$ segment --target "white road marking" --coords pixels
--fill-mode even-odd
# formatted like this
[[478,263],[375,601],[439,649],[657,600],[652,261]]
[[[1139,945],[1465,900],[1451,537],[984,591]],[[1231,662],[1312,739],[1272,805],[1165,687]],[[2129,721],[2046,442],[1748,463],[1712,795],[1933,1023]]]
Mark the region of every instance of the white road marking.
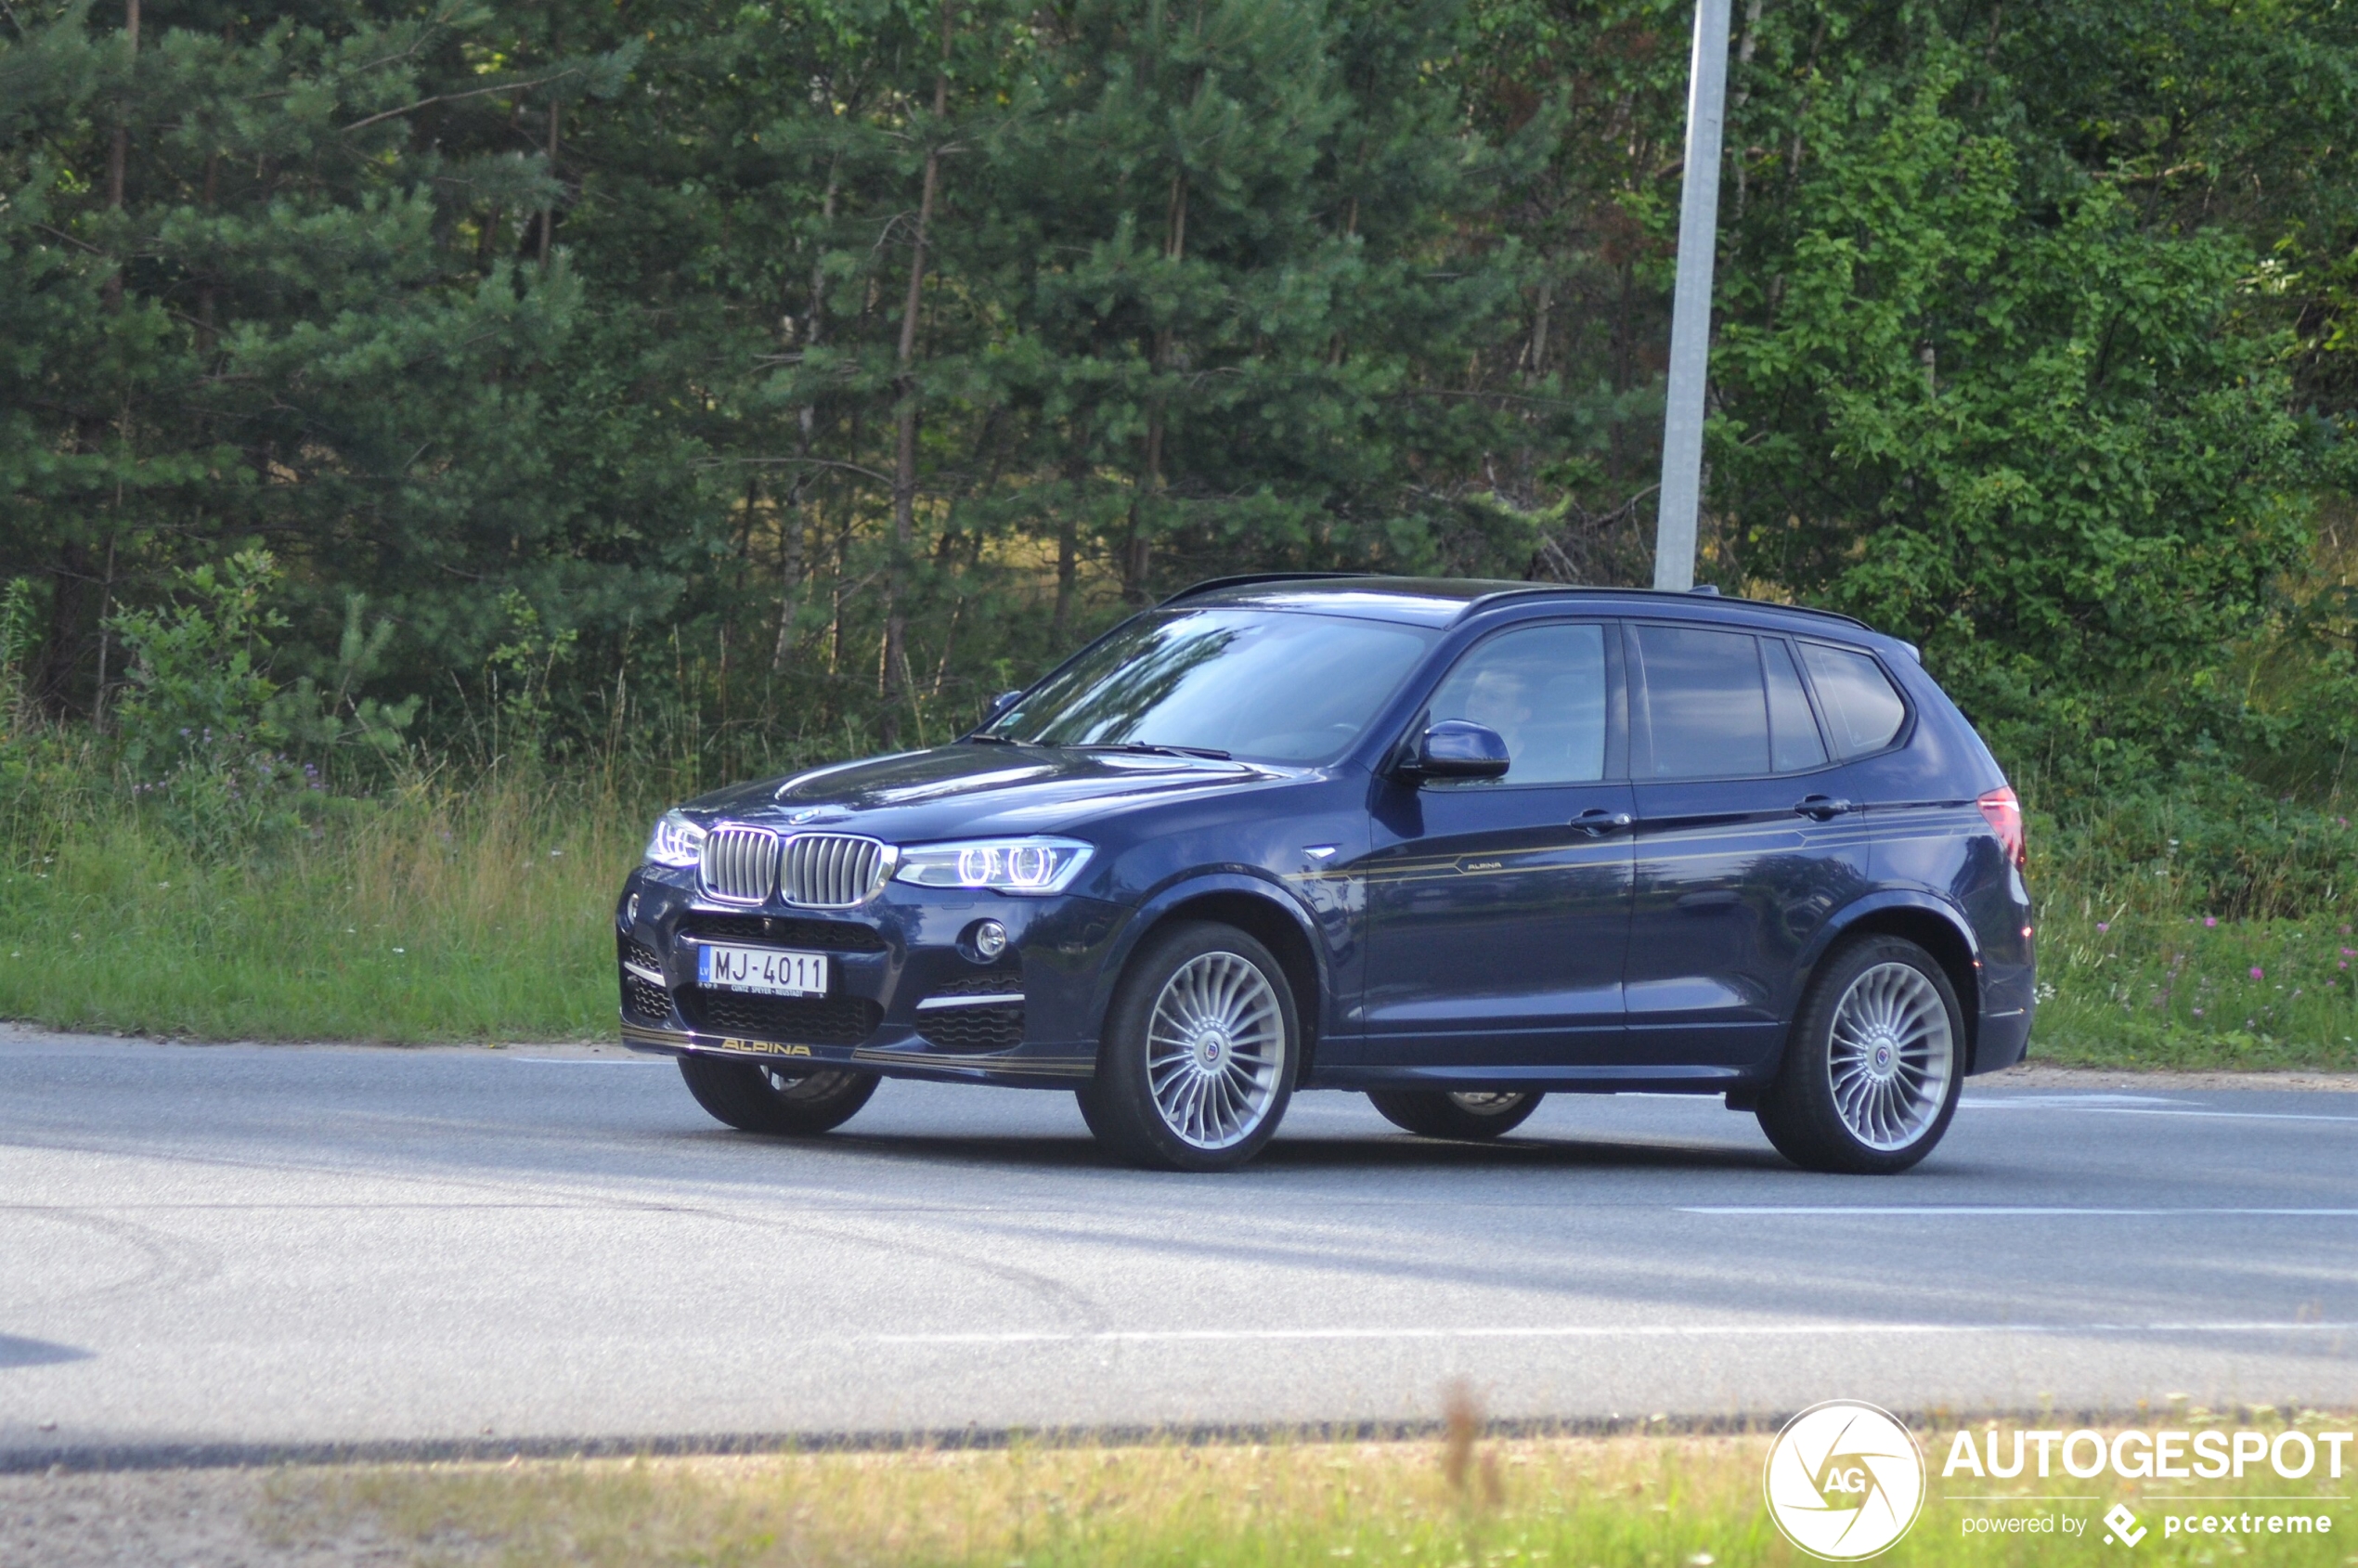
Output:
[[2321,1218],[2358,1218],[2358,1208],[2213,1207],[2149,1208],[2008,1205],[1695,1205],[1678,1206],[1679,1212],[1710,1215],[1765,1216],[1795,1215],[1975,1217],[1989,1216],[2125,1217],[2239,1216]]
[[2329,1122],[2358,1124],[2358,1117],[2301,1113],[2154,1108],[2111,1105],[2069,1105],[2044,1098],[2033,1101],[2015,1102],[2007,1100],[1976,1098],[1960,1101],[1960,1108],[1980,1109],[2075,1110],[2083,1114]]
[[1085,1331],[1033,1330],[881,1334],[850,1337],[849,1343],[880,1346],[995,1346],[1210,1342],[1238,1342],[1655,1338],[2001,1335],[2122,1335],[2309,1333],[2358,1331],[2358,1322],[2249,1321],[2049,1324],[1863,1323],[1522,1326],[1445,1326],[1146,1329]]

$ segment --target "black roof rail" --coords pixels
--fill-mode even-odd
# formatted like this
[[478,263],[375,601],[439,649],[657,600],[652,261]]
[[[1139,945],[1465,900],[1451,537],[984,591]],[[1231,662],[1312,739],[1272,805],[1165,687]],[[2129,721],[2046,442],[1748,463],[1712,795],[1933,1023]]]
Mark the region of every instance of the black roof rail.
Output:
[[[1535,583],[1524,586],[1504,589],[1469,600],[1458,620],[1499,601],[1523,596],[1552,593],[1640,598],[1659,597],[1668,600],[1690,601],[1704,590],[1678,590],[1566,584]],[[1843,613],[1809,606],[1720,595],[1715,588],[1709,592],[1730,605],[1773,609],[1836,621],[1878,635],[1883,635],[1866,622]]]
[[1367,577],[1369,574],[1361,572],[1325,571],[1286,571],[1240,574],[1205,579],[1182,590],[1160,602],[1157,607],[1166,606],[1216,590],[1273,582]]

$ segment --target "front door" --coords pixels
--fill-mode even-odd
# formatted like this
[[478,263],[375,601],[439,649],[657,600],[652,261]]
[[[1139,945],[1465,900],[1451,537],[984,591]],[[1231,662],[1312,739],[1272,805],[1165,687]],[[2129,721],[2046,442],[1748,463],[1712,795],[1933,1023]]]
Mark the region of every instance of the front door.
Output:
[[1798,960],[1832,914],[1862,892],[1870,868],[1868,831],[1847,767],[1833,761],[1788,641],[1782,637],[1704,627],[1633,624],[1627,629],[1637,818],[1634,914],[1626,975],[1630,1061],[1652,1066],[1741,1068],[1756,1065],[1777,1048],[1792,1007]]
[[1506,739],[1510,768],[1496,781],[1384,782],[1377,786],[1369,857],[1363,862],[1369,930],[1364,1015],[1367,1065],[1458,1071],[1573,1065],[1614,1059],[1623,1030],[1623,978],[1630,910],[1632,790],[1625,778],[1619,638],[1612,623],[1586,621],[1509,627],[1471,649],[1440,685],[1419,729],[1453,718],[1487,725]]

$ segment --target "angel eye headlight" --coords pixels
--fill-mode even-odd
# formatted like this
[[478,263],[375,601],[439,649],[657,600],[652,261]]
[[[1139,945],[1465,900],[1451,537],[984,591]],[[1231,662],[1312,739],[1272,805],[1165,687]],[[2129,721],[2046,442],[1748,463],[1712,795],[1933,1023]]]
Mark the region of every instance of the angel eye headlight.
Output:
[[985,889],[1012,894],[1054,894],[1069,886],[1093,853],[1092,846],[1079,841],[1051,837],[1024,838],[903,847],[895,879],[923,887]]
[[693,868],[699,864],[706,830],[675,810],[665,813],[656,823],[643,854],[644,862],[674,867]]

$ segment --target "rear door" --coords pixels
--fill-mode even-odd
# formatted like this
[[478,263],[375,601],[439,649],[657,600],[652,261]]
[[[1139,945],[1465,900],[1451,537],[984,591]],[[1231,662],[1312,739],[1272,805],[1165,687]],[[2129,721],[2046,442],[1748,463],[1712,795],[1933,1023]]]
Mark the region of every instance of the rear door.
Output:
[[1625,976],[1632,1063],[1720,1068],[1752,1066],[1777,1048],[1792,1004],[1799,959],[1831,914],[1864,889],[1870,869],[1869,843],[1848,769],[1832,751],[1790,640],[1777,634],[1701,624],[1631,623],[1627,629],[1636,827],[1632,940]]
[[1453,718],[1494,728],[1507,741],[1510,770],[1498,781],[1388,782],[1377,787],[1366,875],[1369,939],[1365,993],[1366,1059],[1370,1065],[1465,1069],[1608,1062],[1620,1052],[1632,868],[1619,631],[1613,622],[1590,620],[1526,624],[1505,628],[1469,649],[1437,689],[1419,729]]

